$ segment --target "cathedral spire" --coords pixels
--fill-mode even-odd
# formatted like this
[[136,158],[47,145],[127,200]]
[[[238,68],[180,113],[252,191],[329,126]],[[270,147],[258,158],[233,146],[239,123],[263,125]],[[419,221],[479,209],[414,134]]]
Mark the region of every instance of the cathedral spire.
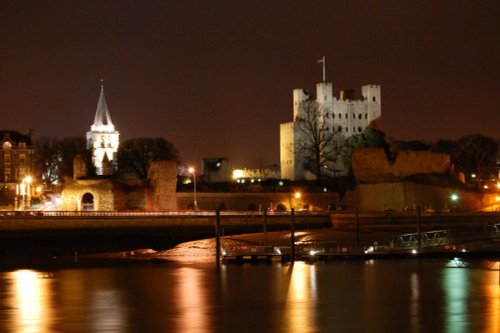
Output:
[[104,88],[103,79],[101,79],[101,89],[93,125],[91,127],[91,131],[115,131],[114,126],[112,122],[109,110],[106,101],[104,93]]

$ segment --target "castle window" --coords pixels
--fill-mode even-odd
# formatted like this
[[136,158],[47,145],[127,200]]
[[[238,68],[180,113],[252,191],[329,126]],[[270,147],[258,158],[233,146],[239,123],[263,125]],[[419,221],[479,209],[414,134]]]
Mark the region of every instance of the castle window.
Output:
[[376,99],[375,96],[374,98],[373,96],[372,101],[374,101],[375,103]]
[[19,163],[23,164],[26,163],[26,158],[25,154],[19,154]]
[[342,128],[340,125],[338,128],[339,133],[340,132],[342,132]]
[[353,132],[356,132],[356,128],[354,126],[353,128]]
[[365,112],[365,119],[367,119],[367,114]]
[[340,112],[338,116],[339,116],[339,119],[343,118],[342,117]]
[[362,127],[358,127],[358,131],[361,132],[362,132]]
[[354,120],[355,118],[355,114],[353,112],[352,117]]
[[20,150],[21,149],[25,149],[26,147],[26,143],[24,142],[20,142],[19,145]]
[[332,119],[335,119],[335,115],[332,111]]
[[4,155],[4,163],[7,164],[11,163],[11,157],[10,152],[5,152]]
[[348,132],[348,127],[347,128],[346,126],[345,131]]
[[358,119],[362,119],[362,114],[359,114]]

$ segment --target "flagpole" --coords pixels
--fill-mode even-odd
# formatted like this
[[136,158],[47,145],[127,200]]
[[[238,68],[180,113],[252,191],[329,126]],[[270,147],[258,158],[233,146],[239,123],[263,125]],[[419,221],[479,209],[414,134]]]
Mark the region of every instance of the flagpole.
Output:
[[323,82],[326,82],[326,63],[325,56],[323,56],[322,59],[318,60],[318,63],[322,63],[323,67],[322,70],[323,68]]
[[323,82],[326,82],[326,62],[325,57],[324,55],[322,59],[323,65]]

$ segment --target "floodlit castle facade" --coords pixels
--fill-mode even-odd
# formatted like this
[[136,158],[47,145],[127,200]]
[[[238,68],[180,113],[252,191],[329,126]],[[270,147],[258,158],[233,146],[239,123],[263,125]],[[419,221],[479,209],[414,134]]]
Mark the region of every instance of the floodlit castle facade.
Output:
[[[357,100],[354,97],[354,92],[350,90],[341,91],[338,98],[333,95],[332,83],[322,82],[316,85],[316,95],[315,100],[318,107],[318,120],[321,124],[322,136],[332,138],[334,132],[336,140],[344,140],[353,135],[360,134],[368,127],[378,128],[381,115],[381,85],[365,85],[361,87],[362,98]],[[314,100],[312,96],[305,90],[296,88],[293,92],[293,121],[280,124],[280,153],[281,179],[302,180],[317,178],[304,166],[308,157],[303,147],[306,133],[300,128],[304,123],[305,116],[304,102]],[[346,175],[348,171],[339,159],[333,162],[329,162],[322,167],[324,174],[329,176]]]
[[119,132],[115,130],[105,98],[103,85],[102,84],[93,125],[91,125],[91,130],[87,132],[87,149],[91,150],[92,154],[92,163],[96,170],[96,175],[111,175],[116,168],[116,160],[119,144]]

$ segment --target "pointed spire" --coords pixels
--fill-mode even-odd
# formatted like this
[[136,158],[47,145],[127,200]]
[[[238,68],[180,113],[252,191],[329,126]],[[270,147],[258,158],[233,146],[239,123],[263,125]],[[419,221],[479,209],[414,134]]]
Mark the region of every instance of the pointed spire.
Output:
[[107,106],[106,100],[105,100],[103,79],[101,79],[101,89],[93,125],[91,127],[91,131],[114,131],[114,126],[112,122],[109,110]]

